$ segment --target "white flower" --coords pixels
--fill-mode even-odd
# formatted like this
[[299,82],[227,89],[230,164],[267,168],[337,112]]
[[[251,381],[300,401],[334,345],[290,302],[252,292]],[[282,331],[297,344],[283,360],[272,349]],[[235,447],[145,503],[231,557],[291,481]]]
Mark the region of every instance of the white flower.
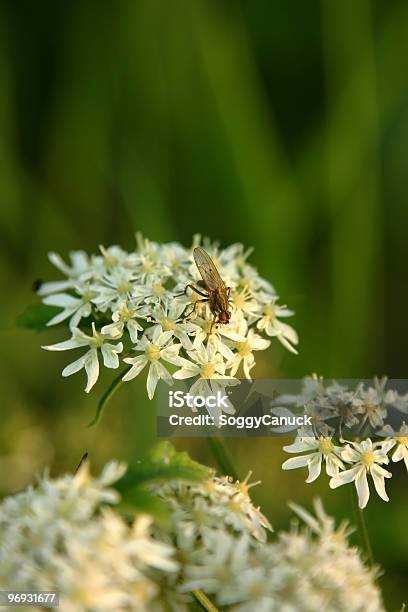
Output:
[[132,296],[140,303],[152,305],[156,305],[161,303],[165,303],[175,298],[174,296],[165,286],[167,278],[167,274],[159,275],[157,271],[153,274],[148,274],[144,284],[143,282],[136,285],[133,290]]
[[247,379],[251,380],[250,370],[255,366],[255,358],[252,351],[264,350],[269,347],[270,341],[263,338],[258,334],[255,333],[253,329],[249,329],[245,320],[242,320],[241,324],[238,329],[238,334],[243,338],[238,342],[234,342],[233,346],[236,352],[231,368],[231,375],[235,376],[242,362],[244,374]]
[[132,307],[128,302],[122,302],[118,304],[117,309],[112,312],[112,319],[113,323],[103,326],[101,330],[102,334],[108,334],[113,338],[122,337],[125,327],[129,333],[130,338],[133,343],[137,343],[138,333],[139,331],[143,331],[143,327],[136,320],[137,317],[143,318],[140,312],[140,308]]
[[[234,378],[225,374],[227,366],[222,355],[218,352],[216,344],[208,342],[206,348],[203,343],[195,345],[195,349],[187,352],[190,359],[180,358],[180,364],[182,367],[173,374],[173,378],[177,380],[183,380],[198,377],[190,389],[191,395],[201,395],[205,397],[214,393],[219,388],[227,385],[229,381],[233,382]],[[216,418],[221,414],[222,407],[216,407],[214,409],[208,408],[210,414]],[[230,403],[228,408],[224,407],[224,411],[233,414],[235,410]]]
[[391,458],[393,462],[398,462],[403,460],[408,471],[408,427],[404,421],[397,432],[389,425],[385,425],[383,429],[379,434],[386,436],[390,438],[389,443],[391,448],[396,447],[392,454]]
[[43,300],[44,304],[62,308],[62,311],[58,313],[47,322],[47,326],[56,325],[67,319],[70,319],[69,325],[71,329],[77,327],[82,318],[90,316],[92,309],[91,301],[97,294],[90,289],[88,283],[81,286],[76,286],[75,289],[79,297],[74,296],[66,293],[56,293],[46,296]]
[[53,252],[48,253],[48,257],[51,263],[67,276],[69,280],[42,283],[38,291],[39,295],[47,295],[53,293],[57,293],[73,287],[80,282],[89,280],[93,274],[93,268],[91,260],[84,251],[73,251],[69,253],[71,265],[67,265],[57,253]]
[[367,422],[374,428],[384,425],[384,419],[387,415],[387,409],[383,403],[383,399],[377,388],[370,387],[366,390],[361,386],[353,403],[356,408],[357,413],[365,415],[363,417],[362,426]]
[[295,330],[287,324],[280,321],[278,317],[291,317],[294,313],[285,306],[279,306],[277,303],[278,297],[274,296],[271,300],[263,309],[263,313],[257,324],[258,329],[265,332],[268,336],[276,337],[290,352],[297,354],[297,350],[292,346],[298,344],[298,336]]
[[153,334],[157,327],[161,327],[162,331],[170,331],[181,343],[184,349],[190,350],[194,348],[190,337],[188,336],[200,329],[196,324],[185,321],[182,317],[186,307],[184,303],[173,301],[172,305],[159,305],[154,307],[149,315],[149,319],[153,322],[153,325],[148,332]]
[[307,466],[309,473],[306,483],[310,483],[317,479],[321,472],[322,461],[326,463],[326,473],[332,477],[337,476],[340,469],[344,469],[344,465],[340,458],[342,448],[334,445],[331,438],[321,436],[317,439],[313,437],[297,437],[294,443],[283,447],[286,452],[291,453],[299,453],[306,452],[306,454],[286,460],[282,466],[283,471]]
[[209,531],[202,539],[198,549],[181,549],[185,558],[183,590],[202,589],[220,609],[238,612],[268,612],[289,611],[314,612],[318,610],[335,610],[339,612],[384,612],[380,591],[375,582],[379,574],[378,569],[365,567],[357,548],[349,546],[347,539],[352,531],[345,522],[336,529],[334,520],[325,513],[321,503],[316,502],[316,518],[294,503],[290,506],[307,525],[303,529],[295,526],[289,531],[281,531],[272,543],[256,542],[244,532],[238,536],[224,529],[221,523],[217,529]]
[[383,468],[382,465],[390,463],[387,454],[393,444],[388,441],[373,443],[369,438],[359,443],[355,442],[351,442],[344,447],[341,452],[341,457],[344,461],[353,465],[353,467],[341,472],[330,480],[330,488],[336,488],[346,483],[354,482],[358,494],[359,504],[360,508],[365,508],[369,499],[369,490],[367,474],[372,476],[375,488],[379,496],[385,501],[389,501],[385,488],[385,478],[391,478],[392,474]]
[[126,268],[130,270],[134,270],[137,264],[137,258],[135,253],[128,253],[120,247],[116,245],[113,245],[107,248],[102,245],[98,245],[103,257],[98,256],[93,258],[94,265],[98,262],[103,263],[103,267],[106,272],[114,268]]
[[96,331],[95,324],[92,322],[92,336],[87,335],[78,329],[73,329],[71,339],[52,345],[41,347],[50,351],[60,351],[73,349],[88,346],[89,350],[78,359],[64,368],[62,374],[65,378],[85,368],[87,376],[87,384],[85,388],[85,392],[89,392],[97,381],[99,374],[98,348],[101,351],[105,367],[114,369],[119,367],[119,361],[118,354],[122,352],[123,348],[123,343],[112,344],[108,341],[113,339],[112,338]]
[[[135,366],[123,376],[123,380],[131,380],[149,361],[148,394],[152,398],[159,377],[171,384],[173,376],[161,363],[151,346],[156,333],[169,333],[164,354],[185,360],[172,364],[182,366],[177,375],[183,378],[198,378],[194,383],[197,392],[209,390],[222,380],[237,381],[236,375],[242,365],[245,376],[250,379],[255,362],[255,351],[266,350],[271,340],[259,334],[263,330],[267,336],[273,336],[293,352],[298,337],[293,329],[279,321],[276,316],[289,316],[292,312],[276,304],[277,298],[272,285],[260,276],[247,262],[251,249],[247,250],[240,244],[234,244],[224,249],[197,235],[188,249],[175,242],[161,244],[150,241],[137,234],[135,250],[128,252],[116,245],[105,247],[100,245],[100,253],[89,256],[80,250],[70,254],[70,263],[66,264],[59,255],[52,253],[49,258],[66,277],[63,281],[43,284],[40,290],[44,304],[61,308],[60,312],[50,318],[48,326],[67,321],[75,338],[56,345],[51,350],[63,350],[89,344],[86,335],[89,322],[93,323],[103,336],[112,340],[121,339],[124,362]],[[191,284],[206,290],[193,256],[193,249],[200,244],[207,250],[230,292],[229,297],[231,315],[228,324],[212,324],[214,314],[208,299],[186,287]],[[64,376],[84,366],[89,372],[88,390],[93,386],[98,374],[97,352],[93,351],[64,371]],[[143,355],[128,357],[134,345]],[[271,316],[270,304],[274,305],[274,317]],[[171,344],[180,348],[169,350]]]
[[107,308],[112,306],[115,310],[119,304],[131,298],[136,278],[135,271],[122,267],[120,268],[114,268],[105,274],[99,281],[92,284],[91,288],[97,295],[91,300],[98,308],[101,312],[105,312]]
[[130,610],[149,612],[160,608],[159,596],[161,589],[177,572],[179,565],[174,558],[175,549],[171,545],[152,539],[152,518],[145,515],[137,515],[130,525],[116,512],[105,504],[116,504],[119,500],[119,494],[108,486],[123,475],[126,470],[126,465],[111,461],[104,469],[99,478],[94,478],[90,475],[87,463],[83,463],[75,476],[69,475],[51,480],[46,474],[37,485],[4,500],[0,505],[0,588],[25,591],[54,589],[59,592],[61,609],[68,612],[86,612],[91,609],[109,612],[123,612]]
[[160,361],[163,360],[174,365],[180,365],[179,351],[182,344],[172,344],[173,334],[169,331],[165,332],[158,326],[155,330],[150,341],[145,334],[138,343],[134,346],[134,350],[143,353],[135,357],[125,358],[124,361],[132,366],[128,372],[124,375],[123,380],[126,381],[130,380],[137,376],[144,368],[148,364],[150,364],[147,379],[147,391],[149,399],[153,398],[158,381],[161,379],[169,385],[173,384],[172,376]]
[[[201,483],[185,483],[176,481],[165,484],[155,484],[151,486],[151,490],[167,503],[171,512],[170,532],[179,547],[183,552],[190,553],[201,548],[203,542],[209,548],[211,534],[220,529],[230,532],[236,535],[245,534],[253,541],[266,542],[266,532],[273,529],[258,507],[253,506],[248,490],[259,483],[248,483],[251,471],[243,482],[234,482],[228,477],[213,477]],[[158,529],[158,534],[162,534],[162,529]]]
[[237,289],[233,294],[231,300],[232,305],[233,309],[237,312],[240,317],[251,316],[251,317],[256,316],[259,306],[256,297],[254,293],[250,291],[248,287],[243,287],[241,290]]

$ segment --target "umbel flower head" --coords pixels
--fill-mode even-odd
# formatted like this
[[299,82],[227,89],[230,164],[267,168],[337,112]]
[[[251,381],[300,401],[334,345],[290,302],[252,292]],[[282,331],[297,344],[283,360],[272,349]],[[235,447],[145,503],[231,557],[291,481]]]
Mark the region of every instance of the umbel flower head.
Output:
[[[354,390],[334,382],[325,385],[323,380],[315,376],[304,380],[302,392],[296,395],[283,395],[272,402],[276,405],[270,411],[276,414],[291,414],[287,407],[291,406],[293,410],[300,410],[310,417],[312,425],[307,428],[298,429],[294,444],[283,446],[286,452],[298,455],[286,460],[281,467],[285,470],[308,468],[307,484],[320,477],[323,463],[330,479],[329,486],[334,489],[346,484],[355,483],[360,508],[365,508],[369,500],[370,492],[369,483],[370,479],[378,495],[385,501],[389,501],[385,486],[385,479],[392,478],[392,473],[383,466],[390,464],[390,459],[395,463],[403,460],[408,470],[408,428],[403,420],[396,429],[386,420],[391,420],[394,426],[404,413],[408,413],[408,395],[402,395],[395,390],[387,387],[387,379],[375,379],[371,386],[360,382]],[[345,440],[343,435],[346,430],[349,441]]]
[[46,474],[35,486],[4,500],[0,505],[0,589],[19,590],[59,590],[61,609],[71,612],[98,610],[109,612],[162,612],[169,610],[188,612],[193,590],[201,589],[220,609],[232,612],[289,610],[311,612],[317,609],[337,610],[341,612],[383,612],[380,591],[374,582],[379,571],[365,567],[357,549],[348,547],[347,537],[350,531],[345,523],[336,529],[333,519],[326,515],[320,503],[316,503],[316,517],[292,504],[292,509],[307,526],[302,529],[294,525],[293,530],[279,532],[269,544],[266,539],[269,522],[249,498],[249,491],[256,483],[249,483],[250,474],[243,482],[212,476],[198,484],[176,480],[149,486],[168,506],[168,521],[156,523],[151,516],[140,514],[125,521],[114,506],[120,497],[111,485],[124,474],[126,466],[111,461],[97,479],[90,476],[87,464],[83,464],[75,476],[51,479]]
[[[130,525],[109,506],[119,500],[118,493],[109,487],[124,474],[126,466],[116,462],[107,463],[99,478],[92,478],[85,462],[74,477],[70,475],[54,480],[45,475],[37,484],[14,496],[6,498],[0,505],[0,589],[29,591],[34,590],[55,590],[59,591],[61,608],[68,612],[85,612],[89,610],[123,611],[136,610],[147,612],[155,608],[161,577],[177,573],[178,567],[174,557],[175,549],[171,546],[151,538],[152,518],[146,515],[138,515]],[[156,579],[151,579],[154,571]]]
[[296,524],[291,531],[279,532],[274,542],[264,543],[251,539],[248,533],[243,532],[238,535],[224,529],[221,522],[219,528],[209,532],[199,548],[190,554],[184,569],[184,579],[181,590],[201,589],[211,597],[220,609],[238,612],[271,612],[285,610],[308,612],[319,610],[336,610],[340,612],[380,612],[384,610],[380,592],[375,581],[379,574],[377,568],[366,567],[357,549],[349,546],[347,539],[351,531],[345,522],[336,530],[334,520],[326,514],[320,502],[315,501],[316,517],[293,504],[292,509],[307,526],[302,529]]
[[84,368],[87,375],[86,393],[90,391],[98,379],[100,362],[107,368],[118,369],[121,361],[128,365],[122,379],[127,382],[147,370],[147,391],[149,398],[153,398],[159,379],[170,385],[176,379],[191,379],[191,384],[210,379],[230,380],[241,374],[250,380],[256,352],[266,350],[274,337],[291,352],[296,353],[298,338],[294,329],[280,319],[292,316],[293,312],[279,303],[279,298],[272,286],[246,261],[250,253],[240,243],[221,250],[217,244],[204,241],[203,245],[215,264],[229,292],[230,316],[228,325],[211,326],[212,312],[199,294],[185,288],[190,284],[197,284],[201,278],[193,257],[193,248],[199,245],[200,237],[196,236],[190,249],[177,243],[159,244],[138,236],[135,251],[128,252],[117,246],[100,247],[100,254],[89,256],[81,251],[71,252],[68,265],[58,254],[50,253],[49,258],[64,276],[64,280],[44,283],[38,291],[45,305],[55,307],[47,325],[52,326],[62,322],[68,323],[72,338],[42,347],[51,352],[85,348],[85,352],[63,369],[63,376],[68,376]]
[[[169,534],[172,540],[178,547],[182,548],[185,558],[202,547],[204,541],[210,543],[211,534],[218,533],[220,529],[237,537],[244,534],[252,541],[266,542],[267,532],[272,530],[270,523],[258,508],[254,506],[249,495],[249,490],[260,482],[249,483],[252,472],[249,472],[247,478],[241,482],[234,482],[231,478],[215,476],[201,483],[185,483],[176,481],[163,485],[153,485],[151,490],[171,508],[171,525],[166,527],[166,538]],[[218,545],[215,540],[213,544]]]

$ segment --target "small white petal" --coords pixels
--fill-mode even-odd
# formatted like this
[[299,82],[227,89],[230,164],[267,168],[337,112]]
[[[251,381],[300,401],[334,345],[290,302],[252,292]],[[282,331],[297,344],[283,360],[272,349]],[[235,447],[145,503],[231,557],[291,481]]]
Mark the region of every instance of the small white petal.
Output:
[[189,365],[184,365],[181,369],[177,370],[173,375],[173,378],[180,380],[182,380],[190,378],[196,376],[200,374],[200,368],[198,365],[191,363],[187,364]]
[[131,380],[137,376],[143,369],[148,362],[148,358],[144,355],[140,355],[134,358],[124,358],[124,362],[132,364],[132,368],[123,376],[122,380],[127,381]]
[[366,469],[362,469],[358,477],[356,478],[355,483],[356,489],[358,494],[359,506],[361,509],[365,508],[368,502],[370,493],[367,478]]
[[155,363],[151,363],[148,374],[147,379],[146,387],[147,389],[148,396],[150,400],[154,397],[154,393],[159,379],[159,373]]
[[67,308],[75,308],[81,303],[80,299],[75,297],[68,294],[60,293],[61,294],[56,294],[48,296],[43,299],[44,304],[58,307]]
[[99,376],[99,365],[97,353],[97,349],[93,348],[85,355],[85,368],[87,375],[88,379],[87,384],[85,388],[85,392],[88,393],[96,383]]
[[322,457],[320,453],[314,457],[313,458],[309,463],[308,465],[309,473],[307,480],[306,478],[306,483],[310,483],[316,480],[319,476],[321,472]]
[[285,470],[296,469],[308,465],[310,459],[310,455],[305,455],[303,456],[295,457],[287,459],[282,465],[282,469]]
[[330,488],[336,488],[343,485],[351,482],[357,477],[358,473],[362,470],[361,466],[357,465],[347,470],[341,472],[336,476],[332,478],[329,483]]
[[389,501],[389,498],[386,492],[385,487],[385,483],[384,476],[378,468],[380,466],[373,465],[371,469],[371,474],[373,478],[375,488],[379,496],[385,501]]
[[63,377],[67,377],[77,372],[83,368],[85,363],[85,356],[83,356],[68,365],[63,369],[62,374]]
[[119,367],[119,360],[118,355],[123,349],[122,342],[117,345],[113,345],[109,343],[104,343],[101,348],[101,350],[105,367],[115,369]]

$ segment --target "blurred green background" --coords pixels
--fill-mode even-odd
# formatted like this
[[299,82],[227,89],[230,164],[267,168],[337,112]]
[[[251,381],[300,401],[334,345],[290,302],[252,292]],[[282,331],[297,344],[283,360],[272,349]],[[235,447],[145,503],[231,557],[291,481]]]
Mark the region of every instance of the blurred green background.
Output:
[[[35,298],[30,288],[35,278],[58,279],[45,254],[53,249],[65,256],[73,248],[95,252],[100,244],[133,248],[136,229],[153,240],[189,243],[196,231],[227,244],[237,241],[256,247],[251,260],[276,287],[284,302],[297,310],[293,323],[301,335],[300,355],[295,357],[276,344],[257,365],[257,376],[299,377],[313,372],[332,377],[406,376],[407,316],[406,252],[408,115],[408,4],[404,1],[284,1],[148,0],[38,2],[3,0],[0,4],[0,264],[3,283],[1,308],[2,370],[0,452],[0,490],[4,493],[20,488],[48,463],[54,474],[73,469],[87,449],[95,470],[113,455],[131,462],[140,456],[155,438],[155,406],[146,399],[144,376],[119,390],[98,428],[86,429],[97,401],[111,377],[102,377],[91,396],[84,395],[82,374],[63,381],[59,373],[70,357],[41,351],[40,345],[64,339],[64,332],[51,331],[41,336],[15,329],[15,317]],[[352,517],[347,490],[329,491],[325,477],[313,485],[303,485],[304,472],[282,473],[281,439],[228,441],[240,475],[251,469],[264,483],[252,492],[276,528],[289,526],[288,498],[307,505],[318,493],[336,517]],[[404,564],[407,560],[406,477],[401,463],[393,467],[394,477],[388,485],[391,502],[387,505],[373,495],[366,512],[375,557],[386,573],[381,580],[389,610],[397,610],[404,598]],[[188,449],[196,459],[212,463],[205,442],[182,440],[176,446]]]

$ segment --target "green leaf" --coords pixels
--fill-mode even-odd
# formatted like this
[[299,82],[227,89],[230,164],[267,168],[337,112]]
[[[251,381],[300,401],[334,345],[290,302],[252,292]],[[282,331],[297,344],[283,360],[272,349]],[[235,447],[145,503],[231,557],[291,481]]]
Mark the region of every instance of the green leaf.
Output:
[[123,383],[122,377],[129,371],[132,366],[129,365],[116,376],[108,388],[102,396],[98,403],[97,409],[94,417],[87,427],[91,427],[97,424],[100,420],[107,404],[111,398]]
[[177,452],[170,442],[164,441],[158,444],[149,452],[145,458],[135,465],[129,467],[125,475],[117,482],[116,487],[120,493],[124,493],[129,490],[144,484],[157,481],[166,481],[176,479],[180,479],[190,481],[199,481],[208,478],[212,473],[212,469],[191,459],[186,452]]
[[61,311],[61,308],[40,303],[29,305],[22,314],[17,317],[16,323],[18,327],[38,331],[42,331],[47,329],[47,322],[53,317]]
[[153,516],[157,521],[164,522],[168,519],[169,513],[167,505],[156,496],[148,492],[141,486],[128,489],[121,494],[121,500],[118,509],[126,514],[128,511],[131,516],[136,512],[144,512]]

